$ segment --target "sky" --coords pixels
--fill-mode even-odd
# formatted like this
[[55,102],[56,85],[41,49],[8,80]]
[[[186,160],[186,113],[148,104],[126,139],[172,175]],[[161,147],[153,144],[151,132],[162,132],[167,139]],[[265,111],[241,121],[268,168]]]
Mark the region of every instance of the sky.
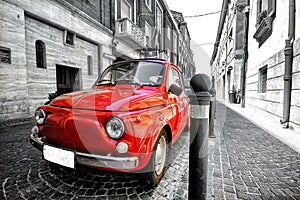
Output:
[[[213,50],[213,46],[216,38],[218,26],[220,16],[220,12],[216,14],[209,15],[198,17],[185,17],[189,31],[192,41],[191,47],[194,53],[194,59],[198,73],[204,73],[210,75],[210,68],[209,63]],[[199,15],[216,12],[221,10],[223,0],[166,0],[169,7],[169,9],[177,11],[183,13],[183,16],[192,16]]]

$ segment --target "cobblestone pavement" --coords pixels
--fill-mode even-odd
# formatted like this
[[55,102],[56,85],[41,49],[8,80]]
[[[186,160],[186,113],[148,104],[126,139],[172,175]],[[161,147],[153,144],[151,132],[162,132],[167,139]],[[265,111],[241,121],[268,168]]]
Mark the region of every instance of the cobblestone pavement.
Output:
[[[19,125],[0,126],[0,183],[2,187],[0,191],[0,199],[162,199],[188,199],[188,134],[184,133],[176,143],[170,152],[165,176],[157,187],[151,188],[139,182],[140,174],[130,174],[106,172],[81,167],[75,171],[64,168],[54,167],[43,160],[40,152],[29,144],[28,137],[32,124],[25,122]],[[208,190],[207,199],[212,200],[257,199],[265,200],[274,199],[290,199],[295,200],[300,199],[300,155],[266,132],[222,104],[217,104],[217,108],[215,124],[215,132],[217,138],[209,140]]]
[[41,152],[30,145],[28,138],[32,126],[31,122],[19,125],[15,125],[6,127],[2,126],[0,129],[0,169],[1,173],[0,178],[0,183],[2,188],[0,191],[0,199],[97,199],[187,199],[187,181],[186,174],[188,162],[188,134],[184,133],[176,143],[170,152],[165,176],[159,185],[154,188],[144,185],[139,182],[139,175],[135,174],[115,173],[90,169],[81,167],[75,171],[68,169],[51,165],[42,159]]
[[256,126],[232,110],[227,108],[222,104],[217,104],[215,131],[217,138],[210,141],[210,145],[208,181],[208,199],[277,199],[300,199],[300,155],[265,131]]

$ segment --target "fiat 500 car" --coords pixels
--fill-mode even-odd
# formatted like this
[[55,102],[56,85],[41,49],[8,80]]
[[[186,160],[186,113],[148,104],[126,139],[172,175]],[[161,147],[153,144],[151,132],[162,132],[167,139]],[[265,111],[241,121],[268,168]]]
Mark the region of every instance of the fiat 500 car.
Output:
[[75,168],[78,164],[99,169],[126,172],[141,172],[146,174],[150,184],[155,185],[160,181],[164,173],[168,149],[178,138],[189,122],[189,103],[183,87],[182,71],[172,63],[161,60],[133,60],[116,63],[106,68],[94,85],[88,90],[64,94],[52,100],[50,104],[39,107],[35,113],[36,124],[33,128],[30,137],[31,144],[42,151],[43,159],[66,167]]

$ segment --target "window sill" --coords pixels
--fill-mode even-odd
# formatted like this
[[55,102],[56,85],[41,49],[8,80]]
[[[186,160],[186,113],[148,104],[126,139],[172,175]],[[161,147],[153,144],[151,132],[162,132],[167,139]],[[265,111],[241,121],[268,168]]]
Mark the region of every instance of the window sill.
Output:
[[64,45],[70,47],[75,48],[75,45],[69,44],[65,42],[64,41]]

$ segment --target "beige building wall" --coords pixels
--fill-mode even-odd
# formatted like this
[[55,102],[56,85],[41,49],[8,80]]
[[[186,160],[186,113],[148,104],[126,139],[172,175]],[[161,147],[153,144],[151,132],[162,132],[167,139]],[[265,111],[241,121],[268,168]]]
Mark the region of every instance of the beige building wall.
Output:
[[[273,30],[271,36],[259,47],[258,43],[253,37],[256,30],[255,24],[256,26],[257,0],[251,0],[250,3],[249,41],[249,53],[246,89],[246,106],[251,106],[259,110],[263,114],[267,116],[272,120],[279,122],[283,114],[283,97],[284,81],[283,79],[285,67],[285,55],[284,57],[285,40],[288,39],[289,13],[289,1],[283,0],[276,0],[276,16],[273,22]],[[300,9],[300,3],[296,0],[296,36],[294,48],[294,54],[293,77],[292,98],[290,126],[295,129],[300,130],[300,83],[300,60],[299,56],[300,42],[300,17],[299,13]],[[264,94],[258,91],[259,85],[259,69],[267,65],[267,90]]]

